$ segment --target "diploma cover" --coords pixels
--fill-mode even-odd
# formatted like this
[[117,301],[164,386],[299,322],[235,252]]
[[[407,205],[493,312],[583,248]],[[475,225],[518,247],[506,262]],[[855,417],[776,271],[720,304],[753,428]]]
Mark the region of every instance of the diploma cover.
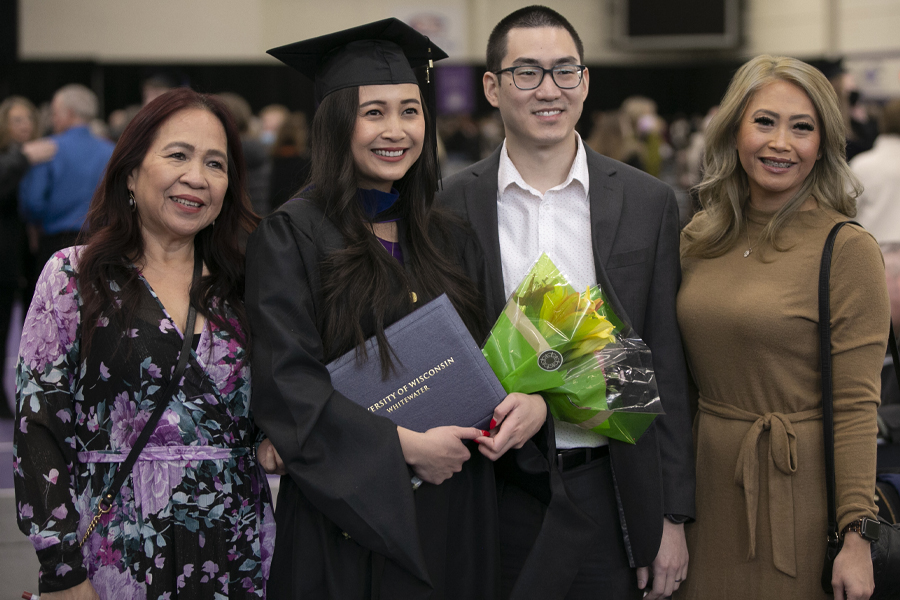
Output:
[[355,349],[327,365],[334,389],[374,414],[390,418],[396,425],[421,433],[433,427],[453,425],[486,429],[495,408],[507,395],[445,293],[385,329],[385,334],[395,354],[394,370],[385,381],[382,377],[377,341],[374,336],[365,342],[369,360],[357,362]]

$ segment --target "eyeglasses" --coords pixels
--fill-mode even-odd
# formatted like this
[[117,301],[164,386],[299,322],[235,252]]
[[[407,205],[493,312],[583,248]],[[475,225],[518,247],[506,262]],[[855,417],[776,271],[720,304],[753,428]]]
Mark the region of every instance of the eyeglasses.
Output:
[[511,73],[515,86],[521,90],[533,90],[540,86],[546,73],[550,73],[553,81],[560,89],[574,89],[581,83],[586,66],[565,64],[546,69],[537,65],[518,66],[502,69],[493,73],[498,76],[505,71]]

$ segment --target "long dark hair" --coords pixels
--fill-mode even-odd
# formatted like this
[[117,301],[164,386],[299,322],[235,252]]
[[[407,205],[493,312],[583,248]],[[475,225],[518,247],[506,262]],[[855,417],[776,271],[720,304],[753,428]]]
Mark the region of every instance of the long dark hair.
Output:
[[[356,348],[359,355],[365,357],[363,319],[373,318],[383,372],[386,376],[393,364],[390,347],[384,335],[385,318],[390,308],[402,306],[412,309],[408,276],[403,267],[383,249],[369,227],[372,221],[363,211],[357,197],[357,173],[351,150],[351,143],[359,106],[359,87],[335,91],[323,99],[313,120],[311,131],[311,169],[304,196],[309,198],[339,230],[346,244],[345,248],[331,253],[321,266],[325,309],[321,322],[326,353],[334,355]],[[422,292],[431,297],[446,293],[468,328],[477,337],[483,335],[485,328],[479,293],[460,268],[439,250],[430,236],[446,234],[447,217],[432,208],[436,186],[436,158],[432,151],[430,116],[422,104],[426,123],[422,154],[402,178],[393,184],[401,195],[396,204],[399,234],[408,241],[409,254],[404,259]]]
[[[190,303],[198,312],[237,339],[250,351],[249,324],[243,305],[244,279],[244,241],[260,219],[252,212],[244,187],[245,167],[240,138],[236,127],[224,104],[214,97],[198,93],[188,88],[178,88],[160,96],[142,108],[122,133],[107,166],[104,177],[94,194],[80,239],[86,246],[80,255],[76,270],[83,302],[82,313],[84,353],[88,353],[91,339],[101,316],[116,316],[127,328],[138,307],[142,285],[133,266],[144,254],[144,241],[141,233],[139,212],[130,207],[127,178],[143,161],[161,126],[176,113],[188,109],[207,110],[221,122],[227,138],[228,164],[228,185],[221,210],[213,226],[208,226],[195,235],[194,248],[207,266],[209,274],[194,282],[190,291]],[[238,327],[227,319],[224,304],[228,304],[237,316]],[[114,294],[110,287],[113,280],[121,290]]]

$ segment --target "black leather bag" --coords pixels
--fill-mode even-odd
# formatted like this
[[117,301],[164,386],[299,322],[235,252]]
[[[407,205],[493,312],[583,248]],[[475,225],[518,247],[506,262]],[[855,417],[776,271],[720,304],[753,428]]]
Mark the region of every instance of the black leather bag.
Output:
[[875,501],[878,512],[878,516],[882,517],[890,523],[895,524],[900,523],[900,491],[892,482],[888,481],[880,475],[876,478]]
[[[823,422],[828,510],[827,546],[821,582],[824,592],[833,594],[831,582],[834,561],[840,551],[843,541],[839,534],[836,515],[834,458],[833,397],[833,377],[831,359],[830,304],[829,292],[830,269],[834,243],[838,231],[850,221],[836,224],[826,240],[821,263],[819,282],[819,327],[823,406]],[[879,539],[871,544],[875,586],[871,600],[883,600],[900,599],[900,525],[894,525],[879,516],[880,530]],[[895,371],[900,365],[894,332],[891,326],[889,344],[894,357]],[[895,372],[900,380],[900,371]]]

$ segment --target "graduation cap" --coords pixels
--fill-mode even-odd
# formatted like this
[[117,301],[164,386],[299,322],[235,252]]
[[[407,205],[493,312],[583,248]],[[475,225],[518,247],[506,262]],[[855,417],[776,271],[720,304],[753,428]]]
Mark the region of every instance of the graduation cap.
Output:
[[367,85],[418,83],[413,69],[422,66],[433,67],[433,61],[447,58],[447,54],[419,32],[396,18],[389,18],[364,25],[271,49],[268,53],[314,81],[316,102],[320,102],[328,94],[344,88]]

